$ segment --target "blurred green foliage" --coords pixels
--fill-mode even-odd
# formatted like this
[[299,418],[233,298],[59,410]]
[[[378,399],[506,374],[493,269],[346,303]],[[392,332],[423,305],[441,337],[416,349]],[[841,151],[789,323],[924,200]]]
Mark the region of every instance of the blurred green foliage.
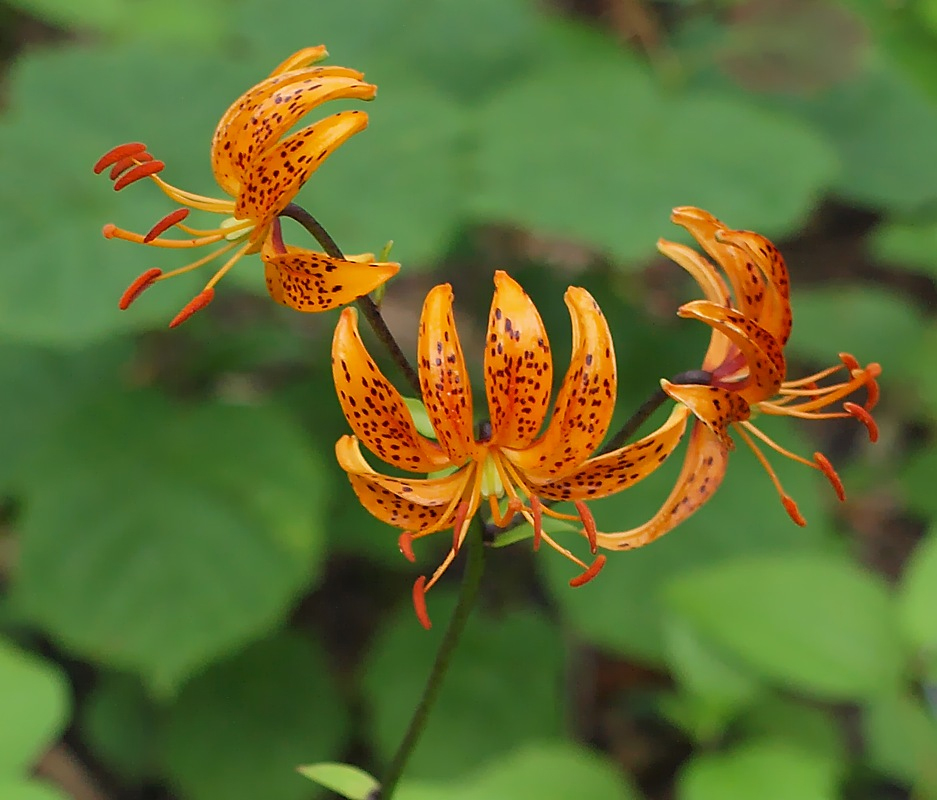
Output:
[[[822,447],[844,470],[851,499],[837,508],[823,478],[792,463],[773,464],[810,524],[794,527],[755,458],[741,447],[715,500],[677,530],[644,550],[612,555],[598,580],[572,591],[569,563],[547,551],[530,560],[528,540],[491,552],[487,588],[399,794],[400,800],[655,799],[665,792],[633,764],[625,720],[649,715],[686,745],[665,780],[679,800],[877,798],[883,785],[937,798],[937,541],[933,436],[937,391],[937,3],[866,0],[674,0],[590,3],[599,12],[575,16],[565,4],[514,0],[171,0],[7,0],[0,7],[5,99],[0,117],[0,232],[6,248],[0,282],[0,489],[5,498],[0,544],[0,798],[54,800],[61,793],[28,774],[67,726],[120,800],[150,786],[186,800],[299,800],[316,790],[294,771],[299,764],[348,758],[380,776],[415,704],[453,601],[444,586],[428,598],[436,629],[426,634],[413,619],[408,588],[417,572],[398,555],[395,533],[361,511],[332,457],[333,442],[348,429],[327,385],[332,316],[300,316],[269,303],[257,259],[239,265],[211,307],[174,333],[164,325],[202,285],[196,276],[158,285],[125,313],[115,307],[122,289],[146,267],[176,267],[173,256],[101,237],[104,222],[144,231],[170,208],[160,193],[143,184],[116,195],[90,165],[113,144],[139,139],[167,163],[166,179],[193,191],[216,195],[207,156],[213,126],[230,102],[296,48],[326,42],[334,62],[362,69],[380,88],[368,129],[325,163],[299,197],[349,253],[380,249],[389,238],[404,268],[384,300],[390,325],[412,352],[421,297],[432,282],[453,281],[464,343],[479,343],[494,268],[510,268],[542,309],[561,375],[570,344],[562,289],[575,282],[599,297],[617,340],[622,421],[665,376],[698,365],[707,331],[672,319],[676,305],[690,298],[680,269],[654,258],[657,237],[682,238],[667,221],[672,205],[695,205],[782,242],[793,276],[792,376],[833,363],[840,350],[883,363],[882,443],[870,450],[848,426],[765,424],[768,434],[804,456]],[[679,466],[676,458],[646,482],[594,508],[601,529],[639,525],[660,505]],[[654,668],[670,682],[611,686],[599,666]],[[426,571],[447,543],[420,542],[417,568]],[[598,743],[601,755],[571,741]]]

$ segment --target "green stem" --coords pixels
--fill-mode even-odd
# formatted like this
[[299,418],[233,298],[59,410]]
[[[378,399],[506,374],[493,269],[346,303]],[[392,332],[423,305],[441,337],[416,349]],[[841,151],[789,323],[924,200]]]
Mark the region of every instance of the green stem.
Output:
[[[387,351],[418,397],[423,397],[418,374],[405,355],[387,325],[377,305],[369,295],[363,295],[356,300],[356,304],[368,322],[375,334]],[[314,216],[297,204],[291,203],[281,212],[280,216],[291,218],[300,224],[311,234],[330,257],[337,259],[345,259],[344,254],[335,241]]]
[[485,547],[482,538],[484,526],[479,523],[466,538],[467,561],[456,606],[437,652],[435,660],[419,703],[414,711],[407,729],[383,779],[379,800],[390,800],[425,727],[438,696],[453,656],[477,598],[484,567]]

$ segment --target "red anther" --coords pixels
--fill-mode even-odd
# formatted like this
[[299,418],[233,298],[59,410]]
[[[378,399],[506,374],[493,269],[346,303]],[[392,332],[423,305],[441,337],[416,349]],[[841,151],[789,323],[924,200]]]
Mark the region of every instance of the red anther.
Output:
[[115,182],[113,187],[115,191],[119,191],[129,185],[137,181],[155,174],[161,171],[165,168],[164,162],[157,160],[153,160],[136,166],[126,172]]
[[880,396],[880,390],[876,379],[881,373],[881,366],[877,362],[867,365],[866,372],[870,379],[866,385],[867,393],[867,398],[864,406],[867,411],[871,411],[878,403]]
[[469,505],[467,501],[462,501],[457,508],[453,528],[453,552],[457,554],[460,548],[460,543],[461,534],[465,525]]
[[119,301],[119,306],[120,310],[126,310],[137,298],[141,293],[155,282],[162,274],[162,270],[158,268],[150,268],[135,279],[122,295]]
[[870,441],[873,443],[877,442],[879,435],[879,430],[871,414],[863,407],[851,402],[845,402],[842,407],[852,416],[862,423],[867,428]]
[[413,537],[411,532],[403,532],[398,538],[398,547],[406,559],[411,562],[415,562],[415,555],[412,546]]
[[839,357],[844,366],[850,371],[861,368],[857,359],[849,353],[840,353]]
[[597,530],[593,515],[583,501],[576,501],[575,506],[583,524],[586,535],[590,545],[590,550],[593,555],[597,552]]
[[146,146],[142,143],[134,142],[119,145],[106,152],[94,165],[93,170],[95,174],[99,174],[106,168],[116,163],[125,157],[132,156],[145,152]]
[[598,556],[593,563],[585,572],[569,581],[569,585],[575,589],[591,581],[600,571],[604,566],[606,562],[606,556],[603,554]]
[[785,509],[791,518],[797,525],[802,527],[806,526],[807,522],[800,512],[796,502],[790,497],[782,494],[781,499]]
[[814,461],[820,470],[827,478],[833,487],[839,500],[844,503],[846,497],[844,487],[840,478],[830,462],[821,452],[814,452]]
[[114,237],[114,233],[117,229],[116,225],[112,223],[106,223],[102,228],[102,234],[105,238],[110,239]]
[[167,230],[188,217],[189,213],[189,209],[185,208],[180,208],[171,212],[158,221],[143,238],[143,243],[147,244],[157,238]]
[[170,329],[176,327],[184,322],[194,314],[205,307],[214,299],[214,288],[207,288],[201,292],[183,308],[169,324]]
[[538,496],[531,494],[529,499],[532,517],[533,537],[533,549],[535,553],[540,547],[543,532],[542,523],[542,506]]
[[432,629],[431,621],[428,615],[425,596],[425,586],[426,580],[425,576],[420,576],[415,582],[413,588],[413,603],[416,615],[421,625],[427,630]]
[[116,180],[121,173],[138,163],[153,161],[154,157],[145,152],[125,157],[113,165],[110,170],[109,177],[112,181]]

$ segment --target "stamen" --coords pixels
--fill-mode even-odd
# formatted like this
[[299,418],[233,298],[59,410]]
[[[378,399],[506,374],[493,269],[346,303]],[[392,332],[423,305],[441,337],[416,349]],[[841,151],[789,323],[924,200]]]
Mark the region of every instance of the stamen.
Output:
[[585,531],[590,547],[591,554],[596,554],[597,550],[597,533],[596,526],[593,515],[583,501],[576,501],[574,503],[584,527],[584,533]]
[[807,524],[805,519],[800,512],[796,503],[789,495],[781,495],[781,500],[784,507],[791,518],[798,526],[803,527]]
[[842,405],[846,411],[862,423],[867,428],[870,441],[873,443],[877,442],[879,435],[878,427],[870,413],[864,408],[852,402],[847,402]]
[[398,538],[398,546],[401,552],[407,560],[414,564],[415,561],[415,554],[412,547],[413,537],[412,532],[403,532]]
[[819,469],[827,478],[833,487],[840,502],[844,502],[846,498],[844,487],[841,480],[829,460],[821,452],[814,452],[814,461]]
[[106,152],[93,166],[93,170],[95,174],[99,174],[106,168],[126,157],[142,153],[146,150],[146,145],[138,142],[132,142],[119,145]]
[[534,552],[538,551],[541,543],[542,533],[542,505],[538,496],[534,494],[529,494],[529,501],[532,517],[533,539],[533,548]]
[[839,357],[844,366],[850,371],[861,368],[857,359],[849,353],[838,353]]
[[190,212],[188,208],[180,208],[171,212],[158,221],[143,238],[143,243],[148,244],[179,222],[187,218]]
[[126,290],[121,297],[118,304],[120,310],[125,310],[136,300],[139,295],[156,281],[162,274],[162,270],[158,268],[150,268],[136,278]]
[[115,182],[113,187],[115,191],[119,191],[133,183],[142,179],[156,174],[165,168],[164,162],[157,160],[152,161],[139,164],[125,173]]
[[453,526],[453,552],[457,554],[463,540],[463,529],[465,526],[469,503],[463,499],[457,508]]
[[432,626],[428,613],[426,602],[426,593],[425,586],[426,580],[425,576],[421,576],[416,579],[413,588],[412,595],[413,603],[416,615],[420,623],[426,630],[430,630]]
[[146,162],[153,161],[155,158],[148,153],[144,152],[131,156],[127,156],[114,164],[111,168],[109,175],[109,179],[113,181],[117,179],[120,174],[136,164]]
[[206,288],[201,292],[180,311],[169,324],[169,328],[174,328],[186,321],[194,314],[208,305],[213,299],[215,291],[211,288]]
[[866,385],[867,393],[867,398],[864,406],[867,411],[871,411],[877,404],[880,398],[880,390],[877,381],[873,379]]
[[598,556],[590,567],[582,574],[570,580],[569,585],[575,589],[587,583],[597,576],[606,563],[607,557],[603,554]]

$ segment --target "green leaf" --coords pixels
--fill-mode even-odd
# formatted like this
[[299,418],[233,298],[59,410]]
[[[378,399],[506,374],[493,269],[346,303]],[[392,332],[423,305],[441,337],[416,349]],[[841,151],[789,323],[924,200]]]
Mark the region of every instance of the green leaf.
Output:
[[868,749],[869,759],[873,767],[908,784],[919,784],[930,789],[929,793],[922,793],[922,797],[933,795],[937,788],[937,722],[932,711],[918,699],[902,693],[892,692],[874,698],[865,709],[863,716],[863,730]]
[[32,618],[67,648],[104,664],[136,671],[155,690],[166,691],[195,669],[264,632],[280,620],[290,604],[316,574],[322,551],[323,504],[328,495],[329,475],[319,457],[304,444],[302,433],[287,419],[267,408],[207,404],[196,406],[176,405],[150,393],[111,396],[74,409],[49,435],[31,468],[29,479],[30,501],[21,527],[21,562],[14,590],[16,599]]
[[350,800],[367,800],[379,787],[378,781],[368,773],[357,767],[342,763],[329,763],[326,762],[299,767],[298,771],[304,776],[322,786]]
[[[533,537],[533,529],[530,523],[525,522],[517,527],[505,533],[498,535],[491,547],[502,548]],[[581,529],[581,525],[574,525],[568,522],[549,517],[545,517],[542,521],[542,530],[551,535],[576,533]]]
[[903,630],[909,641],[915,648],[937,652],[937,616],[934,611],[937,607],[937,528],[932,527],[926,537],[920,541],[906,566],[899,589],[897,599],[899,616]]
[[343,746],[349,727],[347,714],[330,676],[323,654],[314,643],[289,632],[256,644],[226,662],[216,664],[185,685],[168,715],[165,744],[166,764],[170,780],[190,800],[259,800],[300,800],[309,796],[309,783],[296,773],[296,767],[311,755],[336,756]]
[[796,554],[755,557],[742,557],[673,578],[664,592],[670,606],[699,630],[772,680],[830,699],[853,699],[871,695],[897,683],[903,666],[894,628],[892,601],[881,582],[847,561],[817,555]]
[[419,399],[411,397],[404,397],[404,402],[410,413],[417,431],[423,435],[434,440],[436,439],[436,435],[423,402]]
[[928,221],[919,223],[913,222],[890,221],[879,225],[873,232],[869,239],[869,246],[873,257],[892,266],[920,271],[937,279],[937,223]]
[[[406,771],[413,778],[448,778],[464,773],[520,741],[536,736],[546,737],[559,736],[563,729],[563,715],[556,693],[562,675],[563,651],[554,627],[532,612],[515,612],[493,620],[476,612],[470,619],[442,687],[440,696]],[[428,596],[428,610],[435,624],[429,633],[419,625],[409,605],[386,627],[375,644],[364,676],[364,691],[373,711],[374,742],[377,753],[385,761],[394,753],[422,691],[454,602],[443,592],[432,591]]]
[[0,778],[0,795],[6,800],[69,800],[69,797],[57,788],[41,781],[21,779],[8,779]]
[[600,798],[604,800],[635,800],[640,796],[622,778],[618,770],[605,759],[582,748],[567,744],[532,743],[489,762],[470,777],[445,783],[420,783],[408,778],[395,795],[400,800],[429,800],[444,797],[454,800],[517,800],[521,798],[536,798],[540,800],[579,800],[583,798]]
[[673,206],[690,204],[715,210],[726,221],[777,236],[797,228],[836,169],[831,151],[807,126],[783,114],[762,112],[749,103],[713,94],[665,94],[642,67],[622,55],[614,59],[605,50],[573,63],[562,59],[509,85],[478,113],[478,188],[469,199],[469,210],[482,219],[525,225],[556,236],[579,239],[629,261],[651,256],[657,234],[668,234],[668,215]]
[[[61,669],[54,665],[22,651],[0,638],[0,708],[4,709],[0,717],[0,781],[11,779],[28,770],[64,729],[69,715],[69,695],[66,677]],[[0,793],[5,799],[10,795]]]
[[788,745],[775,742],[752,742],[726,753],[697,756],[688,763],[679,778],[679,800],[749,800],[754,797],[764,800],[790,800],[797,798],[816,800],[834,800],[839,796],[836,788],[837,776],[835,766],[822,756]]

